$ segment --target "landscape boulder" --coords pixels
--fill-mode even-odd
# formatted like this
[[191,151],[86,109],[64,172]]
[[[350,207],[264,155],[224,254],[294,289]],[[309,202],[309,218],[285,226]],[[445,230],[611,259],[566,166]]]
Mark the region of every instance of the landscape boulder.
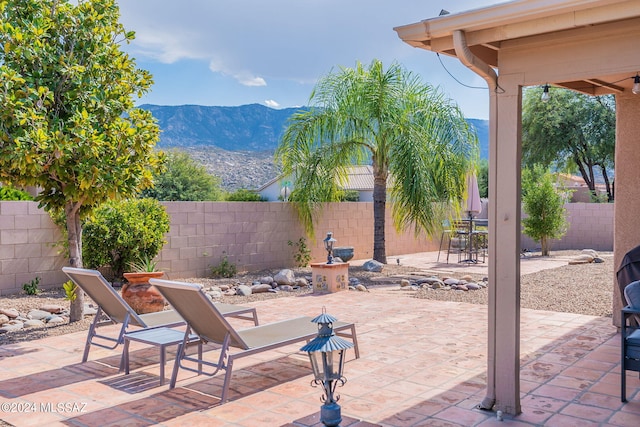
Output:
[[382,272],[384,267],[384,264],[372,259],[367,261],[363,264],[363,268],[365,271],[372,272]]
[[273,279],[279,285],[294,285],[295,283],[295,276],[292,270],[288,269],[283,269],[275,275]]

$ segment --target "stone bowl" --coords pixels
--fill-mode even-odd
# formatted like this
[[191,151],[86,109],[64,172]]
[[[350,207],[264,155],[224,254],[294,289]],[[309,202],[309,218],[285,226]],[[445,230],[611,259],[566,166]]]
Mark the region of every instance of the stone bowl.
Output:
[[334,247],[332,253],[333,257],[337,257],[341,259],[343,262],[347,262],[354,257],[354,248],[352,247]]

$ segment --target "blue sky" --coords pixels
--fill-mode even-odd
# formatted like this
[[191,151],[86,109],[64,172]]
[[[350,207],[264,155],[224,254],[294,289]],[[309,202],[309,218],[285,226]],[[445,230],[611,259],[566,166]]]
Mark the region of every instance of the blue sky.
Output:
[[[136,31],[136,40],[125,48],[136,59],[138,67],[151,71],[155,82],[150,93],[137,102],[164,105],[196,104],[200,105],[231,106],[256,103],[278,108],[306,105],[316,80],[339,66],[353,67],[357,61],[367,64],[375,57],[390,65],[394,60],[421,76],[425,82],[438,87],[461,107],[468,118],[488,119],[488,96],[485,82],[455,59],[441,56],[444,68],[435,54],[411,47],[400,40],[393,28],[437,16],[443,8],[453,13],[501,3],[493,0],[315,0],[118,0],[125,29]],[[444,67],[463,84],[482,88],[474,89],[464,87],[451,77]]]

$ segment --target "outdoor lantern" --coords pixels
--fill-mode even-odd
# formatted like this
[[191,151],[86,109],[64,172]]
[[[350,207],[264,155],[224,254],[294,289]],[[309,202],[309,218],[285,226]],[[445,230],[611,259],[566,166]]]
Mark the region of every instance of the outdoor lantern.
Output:
[[353,347],[352,343],[336,336],[333,330],[333,323],[338,320],[325,312],[323,307],[323,313],[310,321],[318,324],[318,336],[304,346],[300,350],[308,353],[313,371],[314,377],[311,383],[314,387],[320,385],[324,388],[324,394],[321,399],[323,403],[320,414],[320,421],[326,426],[339,426],[342,420],[340,407],[337,403],[340,397],[333,394],[338,384],[343,385],[347,382],[343,374],[343,370],[346,350]]
[[549,87],[548,83],[547,85],[546,83],[545,86],[543,88],[543,94],[542,92],[541,100],[544,102],[548,102],[550,98]]
[[325,248],[326,249],[328,253],[327,264],[332,264],[333,262],[333,254],[332,256],[333,247],[336,241],[332,236],[332,232],[328,232],[327,237],[323,240]]

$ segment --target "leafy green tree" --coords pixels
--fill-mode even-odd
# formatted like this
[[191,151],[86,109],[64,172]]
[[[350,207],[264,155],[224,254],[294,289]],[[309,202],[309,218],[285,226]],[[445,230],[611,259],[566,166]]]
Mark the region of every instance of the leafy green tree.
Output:
[[488,160],[484,159],[479,160],[478,168],[477,177],[480,196],[482,198],[488,198],[488,185],[489,167]]
[[531,88],[525,91],[523,105],[522,135],[523,145],[523,162],[527,167],[537,164],[557,170],[578,171],[594,196],[597,173],[601,174],[605,183],[609,202],[614,200],[613,186],[608,175],[614,168],[615,136],[615,99],[612,95],[600,96],[591,96],[564,89],[550,88],[550,98],[546,103],[541,100],[540,91]]
[[221,180],[207,172],[206,168],[192,159],[190,155],[183,151],[173,150],[166,153],[165,169],[154,175],[154,187],[143,190],[141,196],[153,198],[162,201],[209,201],[222,200],[223,192],[220,186]]
[[[134,61],[120,47],[134,38],[134,33],[125,30],[119,22],[119,10],[114,0],[10,0],[0,3],[0,164],[0,179],[24,186],[36,186],[42,189],[35,199],[54,216],[62,211],[65,215],[70,265],[82,268],[82,219],[95,207],[108,200],[136,195],[140,189],[151,184],[152,172],[162,163],[162,155],[156,156],[152,151],[159,137],[159,129],[150,113],[134,107],[133,96],[142,96],[152,84],[150,73],[136,68]],[[81,292],[71,305],[70,321],[82,319],[83,297]]]
[[464,192],[466,172],[478,157],[477,138],[470,130],[459,108],[434,88],[420,81],[418,77],[395,63],[385,70],[380,60],[374,60],[367,68],[358,62],[355,68],[342,68],[320,79],[310,97],[310,110],[293,114],[276,153],[276,159],[282,162],[284,176],[295,176],[296,184],[289,200],[297,207],[298,214],[307,232],[312,236],[314,217],[323,202],[339,200],[340,186],[345,183],[349,165],[372,162],[374,178],[373,202],[374,208],[374,238],[373,259],[386,264],[385,235],[385,214],[387,198],[387,183],[392,182],[389,192],[394,224],[398,230],[414,227],[415,232],[434,233],[440,225],[449,201],[456,207]]
[[522,198],[524,211],[528,216],[522,220],[524,227],[524,232],[533,239],[540,242],[543,256],[548,256],[550,249],[550,239],[557,239],[563,236],[567,229],[566,212],[564,207],[565,197],[557,191],[552,173],[538,166],[531,169],[524,169],[522,173]]

